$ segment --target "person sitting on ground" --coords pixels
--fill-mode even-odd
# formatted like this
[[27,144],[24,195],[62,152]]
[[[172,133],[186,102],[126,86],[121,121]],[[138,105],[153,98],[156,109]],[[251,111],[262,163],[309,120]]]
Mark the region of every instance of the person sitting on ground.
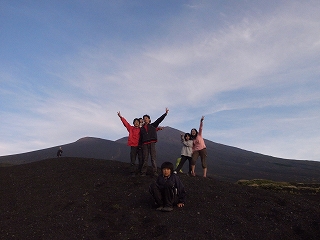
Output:
[[149,191],[153,197],[157,205],[156,211],[160,211],[169,212],[173,210],[173,206],[176,205],[179,207],[183,207],[185,203],[185,199],[186,193],[183,185],[179,178],[176,174],[172,174],[174,166],[171,162],[164,162],[161,167],[162,174],[159,175],[155,183],[152,183],[149,188]]

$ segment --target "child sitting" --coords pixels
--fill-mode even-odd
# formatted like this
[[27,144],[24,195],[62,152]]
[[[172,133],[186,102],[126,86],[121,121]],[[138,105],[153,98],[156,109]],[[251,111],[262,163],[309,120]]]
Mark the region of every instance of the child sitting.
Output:
[[176,205],[179,207],[183,207],[186,193],[183,185],[178,176],[174,174],[172,174],[174,166],[171,162],[164,162],[161,166],[161,172],[163,173],[158,176],[156,182],[150,185],[149,190],[155,201],[158,206],[156,210],[160,211],[169,212],[173,210],[173,206]]

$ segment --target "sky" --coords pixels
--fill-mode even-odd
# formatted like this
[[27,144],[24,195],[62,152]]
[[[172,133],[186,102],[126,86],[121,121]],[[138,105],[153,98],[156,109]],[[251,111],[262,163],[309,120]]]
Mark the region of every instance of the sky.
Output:
[[91,0],[0,0],[0,156],[22,153],[70,143],[86,136],[114,140],[127,136],[127,132],[117,116],[118,110],[131,123],[134,118],[148,114],[154,122],[168,107],[169,113],[160,126],[169,126],[184,132],[190,132],[191,128],[198,128],[201,116],[205,116],[202,136],[211,141],[271,156],[290,159],[320,161],[320,1],[316,0],[188,0],[153,0]]

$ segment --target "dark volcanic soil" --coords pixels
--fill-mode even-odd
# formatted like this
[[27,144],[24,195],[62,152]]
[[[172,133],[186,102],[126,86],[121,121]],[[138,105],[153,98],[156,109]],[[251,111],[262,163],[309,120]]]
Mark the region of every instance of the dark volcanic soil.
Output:
[[210,178],[190,177],[183,174],[179,175],[187,191],[187,199],[186,206],[181,209],[175,208],[173,212],[168,213],[155,211],[152,200],[148,192],[148,186],[154,180],[151,176],[130,178],[129,171],[129,164],[120,162],[75,158],[61,158],[41,161],[28,164],[4,168],[0,168],[0,177],[1,181],[0,190],[1,197],[0,204],[0,239],[134,239],[276,239],[320,239],[320,195],[294,195],[247,187]]

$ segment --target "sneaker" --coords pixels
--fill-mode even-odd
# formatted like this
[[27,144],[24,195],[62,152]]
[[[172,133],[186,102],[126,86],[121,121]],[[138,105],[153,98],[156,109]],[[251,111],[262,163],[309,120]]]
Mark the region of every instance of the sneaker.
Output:
[[177,174],[177,171],[172,172],[175,174]]
[[156,211],[162,211],[163,209],[163,207],[161,206],[157,208],[156,207]]
[[171,207],[164,207],[160,210],[166,212],[170,212],[174,209]]

